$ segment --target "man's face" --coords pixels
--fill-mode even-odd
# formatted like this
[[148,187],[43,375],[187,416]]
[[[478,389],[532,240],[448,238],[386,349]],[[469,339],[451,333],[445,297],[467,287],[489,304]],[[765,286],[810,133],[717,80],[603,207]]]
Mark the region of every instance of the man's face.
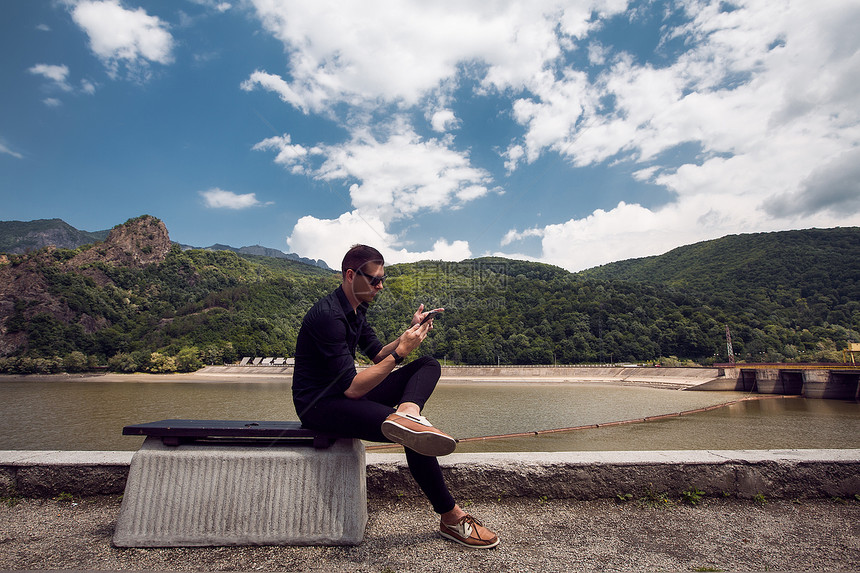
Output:
[[371,302],[376,295],[383,289],[383,282],[379,281],[375,286],[371,284],[373,277],[384,277],[384,265],[376,263],[366,263],[363,267],[356,272],[353,278],[352,284],[355,297],[361,302]]

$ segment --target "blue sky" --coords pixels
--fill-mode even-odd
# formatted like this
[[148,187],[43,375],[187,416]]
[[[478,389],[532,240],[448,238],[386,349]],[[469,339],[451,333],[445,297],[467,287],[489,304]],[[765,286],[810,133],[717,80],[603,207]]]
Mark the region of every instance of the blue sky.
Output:
[[79,229],[99,231],[146,213],[164,220],[173,240],[197,246],[261,244],[339,265],[343,251],[357,241],[378,246],[390,263],[429,259],[457,260],[491,254],[548,262],[574,271],[618,260],[663,253],[677,246],[736,233],[860,225],[860,4],[856,0],[715,2],[705,1],[544,0],[484,2],[405,0],[351,2],[267,0],[4,0],[0,9],[0,221],[60,217]]

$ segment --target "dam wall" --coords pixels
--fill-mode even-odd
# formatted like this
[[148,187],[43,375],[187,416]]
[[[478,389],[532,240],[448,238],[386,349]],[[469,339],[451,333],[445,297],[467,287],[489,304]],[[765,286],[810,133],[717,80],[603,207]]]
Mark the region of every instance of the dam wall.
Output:
[[[572,382],[623,383],[676,388],[688,388],[711,382],[717,382],[725,378],[724,370],[719,368],[694,368],[674,367],[670,368],[603,366],[442,366],[442,382],[521,382],[525,381],[546,382]],[[293,370],[293,366],[257,365],[226,365],[222,366],[207,366],[195,373],[204,376],[222,376],[291,377]],[[725,382],[726,389],[734,389],[736,379]]]
[[[508,382],[579,382],[635,385],[674,389],[720,391],[740,391],[764,394],[799,395],[809,398],[860,399],[860,369],[852,365],[830,364],[737,364],[712,367],[564,366],[442,366],[441,382],[485,382],[501,383]],[[202,376],[292,377],[293,366],[280,365],[225,365],[221,366],[208,366],[195,373]]]

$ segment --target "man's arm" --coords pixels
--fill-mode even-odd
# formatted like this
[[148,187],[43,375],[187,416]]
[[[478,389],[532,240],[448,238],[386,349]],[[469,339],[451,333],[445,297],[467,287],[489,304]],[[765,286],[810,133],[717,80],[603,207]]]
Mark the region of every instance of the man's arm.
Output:
[[356,399],[362,397],[374,388],[391,373],[397,363],[391,353],[396,350],[399,355],[404,357],[417,348],[427,335],[431,325],[428,322],[422,325],[414,324],[396,339],[382,348],[373,359],[376,364],[356,374],[350,385],[344,393],[346,397]]
[[[372,360],[375,364],[379,363],[396,350],[403,335],[383,347]],[[421,323],[421,322],[426,316],[432,312],[441,312],[445,310],[442,308],[438,308],[424,313],[424,305],[420,304],[416,312],[414,314],[410,326],[414,326]],[[432,317],[429,322],[430,326],[432,330]],[[399,355],[404,356],[403,352],[398,352]]]
[[[391,354],[399,345],[402,335],[396,339],[383,347],[380,351],[376,356],[372,358],[373,364],[378,364]],[[405,356],[402,352],[398,352],[398,355]]]

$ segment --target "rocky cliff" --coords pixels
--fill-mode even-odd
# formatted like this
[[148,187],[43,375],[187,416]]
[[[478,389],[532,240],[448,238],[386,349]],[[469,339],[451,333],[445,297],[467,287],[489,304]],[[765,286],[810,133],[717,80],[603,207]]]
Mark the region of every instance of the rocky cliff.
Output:
[[141,268],[147,265],[163,261],[171,247],[168,232],[164,223],[155,217],[144,215],[113,228],[105,241],[81,252],[70,260],[67,265],[80,268],[97,261],[117,266],[123,266],[135,268]]
[[164,260],[171,246],[167,230],[162,221],[150,216],[142,216],[118,226],[111,230],[104,242],[97,243],[76,253],[49,246],[29,254],[7,257],[0,261],[0,356],[13,353],[26,343],[27,337],[25,333],[28,322],[39,316],[49,316],[65,324],[76,322],[85,332],[94,333],[109,324],[104,317],[94,317],[79,308],[73,308],[74,301],[58,290],[49,277],[59,275],[67,276],[67,281],[90,279],[102,286],[112,283],[96,263],[119,267],[141,268]]

